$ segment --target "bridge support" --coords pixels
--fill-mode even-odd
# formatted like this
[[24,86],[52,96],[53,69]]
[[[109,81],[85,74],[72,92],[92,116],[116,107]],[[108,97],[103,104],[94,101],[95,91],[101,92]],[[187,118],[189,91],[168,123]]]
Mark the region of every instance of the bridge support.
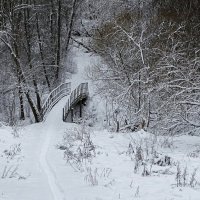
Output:
[[83,108],[85,104],[86,106],[86,101],[88,97],[89,93],[88,88],[88,83],[81,83],[71,94],[69,99],[65,106],[64,111],[63,117],[63,121],[70,122],[74,122],[74,119],[77,118],[82,118],[84,114],[84,110]]
[[62,118],[64,122],[65,114],[65,109],[63,107],[63,113]]
[[67,116],[65,116],[65,109],[63,109],[63,121],[68,122],[69,122],[73,123],[76,118],[82,118],[84,115],[84,107],[86,104],[86,99],[81,100],[79,103],[78,103],[72,107],[71,108],[69,111]]
[[74,120],[74,109],[72,108],[70,112],[71,112],[71,121],[73,124]]
[[81,99],[80,104],[80,116],[79,114],[80,118],[82,118],[82,107],[83,103]]

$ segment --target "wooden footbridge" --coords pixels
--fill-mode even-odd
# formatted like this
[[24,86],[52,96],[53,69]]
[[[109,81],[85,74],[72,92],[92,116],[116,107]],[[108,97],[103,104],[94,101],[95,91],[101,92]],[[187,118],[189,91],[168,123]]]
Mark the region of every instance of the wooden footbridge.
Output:
[[45,119],[47,115],[58,101],[59,101],[65,96],[66,96],[70,95],[68,100],[67,101],[65,106],[63,109],[63,121],[68,122],[73,122],[75,117],[80,117],[80,119],[83,115],[83,106],[84,106],[89,95],[88,84],[89,83],[81,83],[76,89],[71,92],[71,84],[70,82],[68,83],[63,83],[53,90],[51,92],[48,96],[42,107],[42,112],[43,120]]
[[89,93],[88,87],[88,83],[82,83],[73,91],[72,92],[68,101],[63,109],[63,121],[69,122],[73,122],[74,121],[74,117],[80,117],[81,119],[83,112],[82,114],[83,109],[83,105],[85,105],[85,101],[87,100]]

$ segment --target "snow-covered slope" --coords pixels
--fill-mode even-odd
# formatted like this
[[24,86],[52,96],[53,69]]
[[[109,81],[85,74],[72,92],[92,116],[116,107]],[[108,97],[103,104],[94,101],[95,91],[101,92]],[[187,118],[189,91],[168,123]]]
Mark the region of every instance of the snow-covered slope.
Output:
[[[62,122],[62,109],[66,102],[68,97],[64,97],[51,111],[44,122],[27,126],[18,131],[20,137],[13,137],[13,130],[9,127],[0,127],[0,200],[109,200],[131,200],[135,199],[148,200],[200,200],[200,173],[198,169],[194,175],[195,169],[200,167],[200,137],[183,136],[175,138],[169,138],[155,137],[151,134],[141,131],[137,133],[112,133],[102,129],[97,131],[93,128],[87,128],[83,126]],[[77,50],[75,61],[78,67],[78,73],[72,76],[72,90],[80,83],[87,81],[87,77],[83,76],[84,68],[94,63],[96,59],[89,54],[85,53],[81,50]],[[86,140],[80,139],[80,135],[84,135],[89,136],[90,145],[94,148],[87,151],[88,158],[79,152],[86,149]],[[69,144],[74,153],[73,157],[67,163],[66,156],[66,148],[62,148]],[[162,160],[164,156],[170,157],[170,164],[159,164]],[[182,175],[179,177],[182,185],[177,185],[177,170],[179,166]],[[182,176],[187,165],[187,170],[185,184]],[[140,157],[138,151],[142,156],[137,166],[136,160]],[[155,153],[157,157],[153,159],[151,151]],[[76,156],[80,156],[80,160],[73,160]],[[146,169],[149,173],[143,174]],[[193,183],[191,183],[193,174],[194,178]],[[78,137],[73,136],[78,133]],[[70,137],[74,139],[69,141]],[[141,148],[141,152],[137,150]]]

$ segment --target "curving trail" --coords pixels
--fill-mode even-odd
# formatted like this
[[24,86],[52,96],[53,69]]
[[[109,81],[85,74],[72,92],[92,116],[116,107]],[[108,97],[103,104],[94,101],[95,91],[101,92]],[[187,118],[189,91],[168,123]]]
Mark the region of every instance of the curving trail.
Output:
[[[73,169],[67,167],[63,162],[63,153],[57,150],[55,146],[62,140],[63,134],[68,128],[73,126],[72,124],[64,123],[62,120],[62,110],[70,96],[66,96],[59,101],[48,114],[45,121],[41,123],[25,126],[21,132],[21,137],[14,143],[18,143],[22,144],[22,156],[13,163],[19,165],[19,173],[21,178],[21,182],[17,179],[10,179],[0,180],[0,200],[4,192],[6,195],[6,200],[58,200],[77,200],[77,188],[82,186],[79,174],[74,173]],[[83,50],[74,48],[73,50],[76,55],[74,61],[77,65],[77,73],[72,75],[71,80],[71,88],[72,92],[80,83],[88,81],[90,83],[85,75],[85,68],[91,64],[93,64],[95,59],[90,54],[86,54]],[[5,135],[6,139],[8,134],[2,134],[1,138]],[[3,169],[1,164],[0,169],[0,173]],[[12,141],[8,138],[10,145]],[[5,148],[11,147],[9,146]]]
[[[65,194],[64,193],[62,187],[56,177],[56,174],[53,169],[55,168],[55,163],[51,163],[49,159],[55,159],[47,156],[52,155],[50,151],[52,147],[52,141],[56,138],[54,138],[60,129],[64,128],[63,132],[67,126],[67,124],[62,122],[62,110],[66,103],[69,96],[66,96],[59,101],[48,114],[47,118],[46,119],[42,126],[42,130],[44,133],[44,137],[39,159],[40,165],[47,178],[50,190],[51,190],[54,200],[66,200]],[[85,54],[81,51],[77,52],[77,56],[74,61],[78,64],[77,68],[77,73],[73,75],[72,76],[71,83],[72,89],[71,87],[72,92],[80,83],[87,81],[86,80],[84,76],[85,67],[89,65],[91,59],[89,55],[88,54],[85,58]]]

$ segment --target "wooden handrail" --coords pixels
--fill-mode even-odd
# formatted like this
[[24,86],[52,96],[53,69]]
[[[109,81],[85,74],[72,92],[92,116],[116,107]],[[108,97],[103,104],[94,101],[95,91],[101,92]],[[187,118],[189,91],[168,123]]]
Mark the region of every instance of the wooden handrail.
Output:
[[43,119],[44,119],[46,115],[53,107],[59,100],[65,96],[69,95],[71,91],[71,83],[62,83],[62,84],[58,86],[58,87],[51,91],[47,98],[42,107],[42,113]]
[[71,92],[70,98],[68,100],[64,108],[63,109],[63,121],[65,121],[71,109],[73,109],[74,106],[79,102],[84,99],[88,97],[89,93],[88,87],[88,83],[81,83],[75,90]]

